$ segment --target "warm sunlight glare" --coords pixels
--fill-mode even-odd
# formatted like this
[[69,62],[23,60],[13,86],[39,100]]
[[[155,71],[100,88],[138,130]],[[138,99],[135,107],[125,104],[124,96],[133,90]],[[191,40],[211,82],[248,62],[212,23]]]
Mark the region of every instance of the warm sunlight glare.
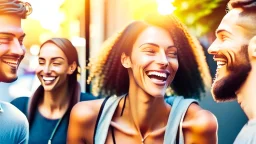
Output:
[[174,7],[172,3],[175,1],[173,0],[156,0],[156,1],[158,5],[158,12],[163,15],[167,15],[173,13],[173,11],[177,8]]

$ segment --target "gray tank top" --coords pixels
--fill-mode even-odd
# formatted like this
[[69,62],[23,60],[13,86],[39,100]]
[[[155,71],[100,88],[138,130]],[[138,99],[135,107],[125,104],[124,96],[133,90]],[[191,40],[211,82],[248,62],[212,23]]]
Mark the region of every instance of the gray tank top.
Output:
[[[179,144],[184,144],[184,139],[182,129],[182,123],[186,112],[191,103],[198,103],[196,100],[192,99],[185,99],[181,96],[176,96],[174,97],[170,97],[166,99],[166,102],[171,105],[172,105],[172,108],[170,112],[168,120],[164,137],[164,144],[176,144],[177,140]],[[115,96],[107,97],[104,101],[101,107],[96,124],[95,128],[94,137],[94,144],[104,144],[106,140],[108,133],[108,129],[109,129],[112,118],[117,107],[119,102],[125,95],[121,96]],[[179,133],[178,138],[177,135],[178,131]]]

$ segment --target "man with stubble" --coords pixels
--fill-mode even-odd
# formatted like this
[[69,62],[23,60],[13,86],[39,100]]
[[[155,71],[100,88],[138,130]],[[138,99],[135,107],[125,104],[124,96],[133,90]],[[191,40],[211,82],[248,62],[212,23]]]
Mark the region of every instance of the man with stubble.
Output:
[[255,106],[256,98],[256,90],[255,86],[256,82],[256,15],[256,0],[230,0],[228,4],[229,11],[224,17],[216,31],[216,39],[210,47],[209,46],[208,53],[213,55],[213,59],[217,62],[217,67],[216,72],[215,79],[212,86],[212,94],[216,102],[221,102],[235,100],[239,103],[242,109],[248,117],[249,121],[244,126],[237,137],[234,143],[237,144],[251,144],[256,143],[256,104]]
[[[16,0],[0,0],[0,82],[10,83],[17,79],[17,75],[18,67],[25,54],[25,49],[23,45],[23,41],[25,34],[21,26],[21,20],[26,18],[26,16],[30,14],[32,10],[31,5],[27,3]],[[28,122],[25,116],[17,108],[10,104],[6,102],[0,101],[0,143],[19,144],[26,144],[28,141]]]

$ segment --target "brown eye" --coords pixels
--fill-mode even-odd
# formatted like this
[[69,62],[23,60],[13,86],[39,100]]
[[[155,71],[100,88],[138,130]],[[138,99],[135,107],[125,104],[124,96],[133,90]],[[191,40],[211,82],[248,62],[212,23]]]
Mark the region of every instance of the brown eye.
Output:
[[44,63],[45,62],[40,62],[39,60],[39,65],[43,65]]

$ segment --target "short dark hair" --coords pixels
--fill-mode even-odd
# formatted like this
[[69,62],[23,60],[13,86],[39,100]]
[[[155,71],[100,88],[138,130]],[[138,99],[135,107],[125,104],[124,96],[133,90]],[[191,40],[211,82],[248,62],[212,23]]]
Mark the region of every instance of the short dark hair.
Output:
[[103,49],[100,54],[96,59],[92,59],[88,66],[90,70],[90,74],[88,78],[88,82],[94,80],[92,89],[94,94],[107,95],[121,95],[128,92],[129,86],[129,78],[127,69],[122,66],[120,58],[123,52],[130,56],[131,49],[138,36],[145,29],[150,26],[157,26],[162,28],[168,31],[173,40],[175,45],[178,49],[178,57],[179,67],[175,77],[172,83],[171,82],[171,87],[177,95],[182,95],[185,97],[193,97],[198,98],[201,94],[201,92],[205,92],[205,88],[211,85],[211,78],[202,47],[199,43],[195,38],[191,36],[186,28],[176,17],[172,15],[165,16],[154,14],[149,16],[143,21],[137,21],[133,22],[126,27],[123,31],[112,37],[103,45]]
[[243,26],[244,27],[251,30],[251,35],[248,35],[249,37],[250,38],[256,34],[256,28],[254,23],[256,22],[256,0],[230,0],[228,3],[228,9],[227,13],[233,9],[237,9],[238,8],[243,10],[238,15],[242,18],[248,18],[254,22],[243,22],[247,20],[246,19],[237,21],[238,24]]
[[230,0],[228,4],[229,9],[238,8],[248,9],[252,9],[256,7],[256,0]]
[[32,9],[31,5],[27,2],[23,2],[19,0],[0,0],[0,15],[7,14],[9,14],[17,16],[21,18],[21,19],[25,19],[27,15],[28,16],[32,11]]

